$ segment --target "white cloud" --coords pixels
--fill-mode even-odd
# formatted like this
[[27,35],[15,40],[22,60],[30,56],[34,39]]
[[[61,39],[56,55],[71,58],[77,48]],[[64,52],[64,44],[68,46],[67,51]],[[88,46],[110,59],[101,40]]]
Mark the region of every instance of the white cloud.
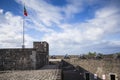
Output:
[[[22,17],[13,15],[11,12],[7,12],[3,13],[3,9],[2,12],[0,9],[1,12],[0,19],[1,17],[0,22],[0,42],[1,46],[0,47],[2,48],[9,47],[13,48],[11,47],[21,47],[22,43],[22,28],[23,24],[22,26],[23,21]],[[32,36],[31,38],[30,36],[26,34],[26,45],[28,45],[27,42],[31,42],[29,41],[34,40],[33,38],[32,40]]]
[[[91,19],[86,22],[78,24],[65,24],[59,25],[63,30],[63,32],[58,33],[56,32],[51,34],[47,34],[45,35],[47,36],[43,37],[43,39],[48,41],[52,46],[51,46],[53,50],[51,51],[55,50],[54,52],[55,54],[55,51],[59,53],[60,50],[65,52],[62,53],[81,53],[78,51],[82,51],[82,50],[84,46],[84,51],[86,47],[86,52],[87,51],[91,50],[91,51],[95,50],[95,51],[98,49],[95,49],[94,46],[99,46],[101,47],[96,47],[96,48],[103,49],[102,47],[106,47],[106,48],[111,46],[112,48],[112,45],[107,44],[109,43],[103,44],[102,43],[101,41],[107,36],[111,36],[109,35],[112,34],[116,33],[116,31],[120,31],[119,27],[118,29],[120,22],[119,23],[120,14],[118,13],[120,10],[118,8],[112,7],[114,9],[111,9],[111,7],[107,7],[100,9],[96,11],[96,15],[95,18]],[[116,41],[112,44],[116,45],[113,47],[117,46]],[[94,44],[94,42],[100,42],[99,45],[98,44]],[[108,46],[103,46],[105,45],[110,45]],[[106,52],[108,51],[104,51],[102,52]],[[90,48],[91,47],[93,47],[94,48]],[[89,49],[87,50],[88,47]],[[112,42],[111,40],[110,42]],[[101,43],[102,45],[100,45]]]
[[88,28],[85,32],[84,34],[85,38],[85,39],[90,40],[96,40],[102,37],[100,36],[103,36],[104,30],[100,28],[91,27],[93,28]]
[[[36,19],[38,20],[36,21],[41,21],[41,24],[42,22],[45,26],[43,27],[50,26],[51,26],[53,22],[54,23],[59,24],[60,22],[63,18],[63,17],[60,13],[60,9],[57,7],[55,7],[49,4],[44,1],[40,0],[42,1],[27,0],[25,2],[27,7],[31,8],[29,10],[33,11],[34,12],[35,11],[35,13],[32,14],[33,15],[29,17],[32,17],[34,21]],[[29,2],[29,3],[26,2],[30,1]],[[33,17],[32,16],[34,16],[34,19]],[[31,15],[31,12],[30,14]]]
[[0,9],[0,14],[4,13],[3,12],[3,9]]
[[[89,6],[94,4],[98,2],[97,1],[91,0],[85,0],[87,1],[79,0],[67,0],[68,2],[69,3],[62,7],[58,7],[48,3],[43,0],[24,0],[28,13],[28,17],[26,17],[26,20],[27,30],[32,29],[36,31],[39,31],[39,33],[43,32],[43,34],[44,35],[40,36],[42,41],[48,41],[50,45],[50,54],[55,54],[55,53],[59,54],[74,53],[79,53],[88,51],[92,50],[96,50],[97,51],[95,48],[98,48],[106,47],[114,45],[117,46],[118,40],[114,41],[111,40],[111,41],[105,39],[107,37],[105,36],[110,36],[110,34],[116,34],[116,32],[120,32],[120,29],[118,28],[120,24],[119,20],[120,18],[120,10],[116,7],[114,5],[110,6],[107,6],[107,5],[96,11],[95,10],[95,14],[94,18],[90,19],[85,22],[67,23],[67,20],[73,19],[71,18],[75,16],[76,12],[77,14],[84,10],[85,5],[83,4],[89,5]],[[22,18],[19,16],[14,16],[12,13],[8,12],[7,11],[4,15],[2,10],[0,10],[0,14],[2,14],[0,24],[0,33],[1,31],[0,37],[4,37],[2,38],[0,38],[1,45],[3,41],[4,42],[8,42],[8,46],[10,46],[12,42],[16,44],[13,44],[18,47],[19,46],[21,46],[17,44],[22,42],[21,30],[22,32]],[[34,41],[40,39],[40,38],[34,38],[29,35],[31,34],[26,34],[26,44],[27,46],[31,46],[32,41]],[[23,0],[17,0],[15,0],[19,3],[22,1],[23,4]],[[98,45],[101,47],[97,47]],[[107,46],[103,46],[105,45],[109,45]],[[105,40],[105,42],[101,42],[104,41]],[[94,49],[94,46],[97,46],[95,47]],[[57,30],[55,29],[58,28]],[[15,40],[14,42],[13,39]],[[111,45],[108,44],[113,44]]]

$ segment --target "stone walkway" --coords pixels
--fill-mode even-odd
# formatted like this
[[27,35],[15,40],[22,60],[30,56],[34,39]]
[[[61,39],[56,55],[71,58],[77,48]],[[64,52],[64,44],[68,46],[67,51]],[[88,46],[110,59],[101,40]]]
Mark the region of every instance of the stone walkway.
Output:
[[[53,69],[54,68],[57,68],[55,66],[44,66],[46,67],[40,70],[33,70],[19,71],[0,71],[0,80],[61,80],[61,70],[59,69]],[[49,67],[49,68],[51,67],[53,68],[52,69],[48,69],[46,68]]]

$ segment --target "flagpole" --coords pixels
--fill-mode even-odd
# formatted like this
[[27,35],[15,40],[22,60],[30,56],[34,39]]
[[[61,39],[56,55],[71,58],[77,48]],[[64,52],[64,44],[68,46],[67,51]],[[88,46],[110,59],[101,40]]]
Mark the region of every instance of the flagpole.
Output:
[[[24,33],[25,29],[24,27],[25,25],[25,20],[24,13],[23,14],[23,40],[22,47],[24,50],[25,46],[25,37],[24,35],[25,31]],[[23,5],[23,12],[24,12],[25,2]]]
[[27,16],[27,12],[25,7],[25,3],[24,2],[24,6],[23,10],[24,8],[23,13],[24,11],[23,18],[23,42],[22,47],[24,50],[25,46],[25,16]]
[[24,35],[25,31],[24,33],[25,28],[24,30],[25,22],[24,23],[25,18],[23,14],[23,42],[22,47],[24,50],[25,46],[25,37]]

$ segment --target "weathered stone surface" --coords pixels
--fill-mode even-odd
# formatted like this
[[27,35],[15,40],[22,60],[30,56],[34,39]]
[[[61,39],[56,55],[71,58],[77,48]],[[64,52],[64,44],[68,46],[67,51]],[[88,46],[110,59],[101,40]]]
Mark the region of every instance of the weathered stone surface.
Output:
[[25,70],[38,69],[47,64],[48,64],[49,48],[48,48],[49,46],[47,42],[34,42],[34,48],[29,48],[21,49],[23,48],[15,49],[0,49],[0,70]]
[[98,80],[100,80],[104,77],[101,76],[105,75],[106,80],[112,80],[110,78],[110,74],[114,74],[116,79],[114,80],[120,80],[120,59],[103,59],[99,60],[89,59],[78,59],[80,60],[76,59],[64,59],[64,61],[70,64],[71,64],[76,67],[77,66],[79,66],[79,72],[83,75],[85,76],[85,73],[88,73],[86,72],[90,73],[90,79],[93,80],[94,78],[94,74],[97,74]]
[[[53,65],[53,66],[48,65],[39,70],[32,70],[26,71],[28,70],[24,71],[0,71],[0,80],[61,80],[61,70],[59,69],[57,69],[57,67]],[[50,69],[47,69],[48,68]]]

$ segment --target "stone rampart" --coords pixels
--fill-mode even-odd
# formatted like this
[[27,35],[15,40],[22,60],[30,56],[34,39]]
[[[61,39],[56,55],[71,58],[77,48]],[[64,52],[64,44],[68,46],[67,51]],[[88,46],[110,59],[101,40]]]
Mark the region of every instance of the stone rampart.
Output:
[[38,69],[47,64],[48,64],[49,48],[48,48],[49,46],[47,42],[34,42],[33,48],[27,48],[21,49],[23,48],[13,49],[0,49],[0,70],[25,70]]
[[[81,75],[83,75],[84,80],[86,77],[86,75],[84,74],[89,73],[90,80],[94,80],[96,76],[97,78],[97,80],[103,80],[104,77],[105,79],[106,80],[120,80],[120,59],[102,59],[98,60],[92,59],[64,59],[64,61],[75,66],[76,67],[77,65],[77,69],[79,65],[79,71]],[[115,78],[115,79],[112,78],[116,77]]]

